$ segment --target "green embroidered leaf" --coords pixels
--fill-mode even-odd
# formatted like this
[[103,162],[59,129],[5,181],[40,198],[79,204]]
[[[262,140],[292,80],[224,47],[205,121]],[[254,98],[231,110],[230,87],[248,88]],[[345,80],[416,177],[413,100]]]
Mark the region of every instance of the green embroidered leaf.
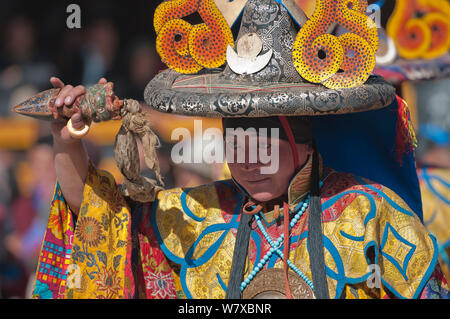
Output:
[[74,262],[78,262],[78,261],[82,263],[85,259],[85,255],[81,250],[80,246],[78,244],[74,244],[73,248],[72,257],[72,258]]
[[97,255],[100,262],[102,262],[106,267],[107,263],[107,256],[104,252],[100,251],[97,251]]
[[116,269],[120,263],[122,256],[120,255],[116,255],[113,260],[113,265],[114,269]]
[[118,240],[116,248],[118,248],[125,247],[126,245],[126,241],[120,240]]
[[108,231],[110,223],[110,219],[109,219],[107,214],[103,214],[101,217],[101,222],[102,226],[106,232],[107,231]]
[[80,215],[81,217],[85,217],[87,214],[89,205],[87,204],[86,204],[82,206],[80,210]]

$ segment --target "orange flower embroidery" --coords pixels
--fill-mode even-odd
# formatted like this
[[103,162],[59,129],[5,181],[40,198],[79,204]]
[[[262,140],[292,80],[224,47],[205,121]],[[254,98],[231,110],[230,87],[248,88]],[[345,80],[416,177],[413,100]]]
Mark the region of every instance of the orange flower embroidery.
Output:
[[79,220],[75,231],[75,235],[81,242],[86,244],[92,247],[97,247],[101,241],[105,239],[103,233],[102,226],[99,221],[91,217],[84,217]]
[[101,293],[96,297],[101,298],[105,298],[109,299],[114,297],[118,297],[119,292],[122,288],[121,282],[121,278],[117,275],[117,271],[112,268],[107,269],[104,267],[102,267],[102,271],[98,274],[97,280],[95,282],[97,286],[97,291]]

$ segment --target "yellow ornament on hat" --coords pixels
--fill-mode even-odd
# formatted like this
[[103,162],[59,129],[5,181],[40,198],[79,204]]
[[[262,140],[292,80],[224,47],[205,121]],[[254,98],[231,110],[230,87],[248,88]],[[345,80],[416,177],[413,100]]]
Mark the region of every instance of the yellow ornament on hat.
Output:
[[[226,52],[228,45],[234,46],[234,41],[231,30],[226,21],[213,0],[173,0],[164,2],[156,8],[154,19],[154,25],[157,36],[156,45],[157,51],[160,55],[163,62],[170,68],[180,73],[187,74],[194,74],[204,68],[217,68],[226,63]],[[197,12],[205,23],[193,25],[182,19],[183,18]]]
[[[375,53],[378,47],[378,38],[377,27],[372,19],[366,16],[367,0],[317,0],[316,8],[312,16],[300,30],[295,41],[293,49],[293,58],[295,67],[302,77],[313,83],[320,83],[329,88],[334,89],[358,87],[365,83],[371,74],[375,66]],[[338,23],[350,32],[337,37],[329,34]]]

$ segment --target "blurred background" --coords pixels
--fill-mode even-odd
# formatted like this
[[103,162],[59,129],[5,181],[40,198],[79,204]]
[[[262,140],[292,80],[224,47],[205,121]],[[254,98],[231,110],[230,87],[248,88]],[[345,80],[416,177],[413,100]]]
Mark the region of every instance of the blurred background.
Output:
[[[115,83],[115,93],[122,98],[132,98],[142,101],[145,86],[152,77],[165,68],[155,50],[155,35],[152,18],[155,9],[161,1],[138,0],[128,1],[97,0],[93,1],[76,0],[81,9],[81,29],[70,29],[66,26],[67,6],[75,1],[48,1],[0,0],[0,298],[26,298],[30,296],[39,251],[46,227],[49,210],[55,184],[52,144],[48,123],[25,118],[11,113],[12,107],[41,91],[50,88],[49,77],[58,75],[65,84],[90,86],[103,77]],[[399,93],[404,95],[412,109],[415,126],[423,128],[418,133],[420,158],[427,156],[450,169],[449,145],[450,117],[450,79],[433,81],[405,83],[398,87]],[[158,150],[161,168],[166,187],[191,187],[229,176],[228,172],[220,165],[174,165],[170,159],[172,129],[178,127],[193,128],[194,119],[152,112],[145,106],[154,129],[161,139],[162,147]],[[116,121],[93,125],[86,141],[90,157],[97,166],[111,172],[119,184],[122,180],[113,160],[113,142],[121,123]],[[383,8],[386,12],[381,16],[384,26],[393,6],[393,1],[388,1]],[[221,127],[220,120],[203,119],[203,129],[210,127]],[[312,0],[298,0],[308,13],[313,9]],[[151,172],[142,167],[143,171],[151,177]]]

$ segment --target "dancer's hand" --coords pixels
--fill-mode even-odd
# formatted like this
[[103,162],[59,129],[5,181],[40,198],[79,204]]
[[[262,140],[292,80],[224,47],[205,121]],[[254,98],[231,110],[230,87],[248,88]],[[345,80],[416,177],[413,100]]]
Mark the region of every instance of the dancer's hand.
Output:
[[[53,104],[49,106],[54,118],[58,120],[62,119],[57,109],[67,106],[72,106],[75,101],[86,93],[86,88],[81,85],[75,87],[71,85],[65,85],[62,80],[56,77],[52,77],[50,81],[54,88],[60,88],[61,90]],[[55,140],[57,140],[65,144],[70,144],[80,140],[71,136],[65,122],[55,121],[51,123],[51,130]],[[72,125],[74,129],[79,130],[83,128],[87,124],[91,124],[84,122],[80,113],[79,112],[74,114],[71,118]],[[98,83],[103,84],[107,83],[106,78],[101,78]]]

